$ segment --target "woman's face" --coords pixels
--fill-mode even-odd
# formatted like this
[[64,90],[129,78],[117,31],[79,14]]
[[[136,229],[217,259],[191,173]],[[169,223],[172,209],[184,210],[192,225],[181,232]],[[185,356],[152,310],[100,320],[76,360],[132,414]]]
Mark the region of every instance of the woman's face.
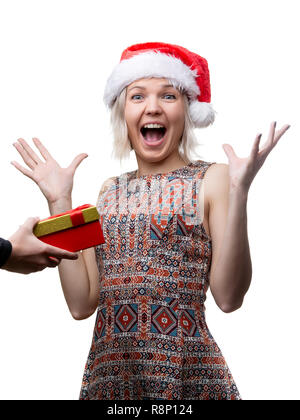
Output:
[[125,107],[125,119],[127,124],[129,137],[133,148],[140,159],[149,162],[158,162],[167,158],[169,155],[178,154],[179,143],[183,134],[185,117],[184,106],[184,96],[164,78],[152,78],[150,79],[140,79],[132,83],[127,87]]

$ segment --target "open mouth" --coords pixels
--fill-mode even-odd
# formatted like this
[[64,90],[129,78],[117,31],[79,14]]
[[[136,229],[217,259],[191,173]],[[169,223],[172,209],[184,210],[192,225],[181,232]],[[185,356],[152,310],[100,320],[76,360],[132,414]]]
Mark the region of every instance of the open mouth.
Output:
[[143,126],[140,131],[143,137],[146,141],[150,143],[154,143],[160,141],[165,135],[166,131],[167,131],[165,127],[161,126],[162,127],[151,127]]

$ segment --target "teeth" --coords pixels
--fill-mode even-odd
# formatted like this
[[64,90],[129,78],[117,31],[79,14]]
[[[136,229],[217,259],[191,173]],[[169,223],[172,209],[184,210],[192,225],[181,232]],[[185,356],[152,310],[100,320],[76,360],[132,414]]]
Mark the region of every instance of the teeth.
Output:
[[159,124],[147,124],[142,127],[144,128],[164,128],[164,126]]

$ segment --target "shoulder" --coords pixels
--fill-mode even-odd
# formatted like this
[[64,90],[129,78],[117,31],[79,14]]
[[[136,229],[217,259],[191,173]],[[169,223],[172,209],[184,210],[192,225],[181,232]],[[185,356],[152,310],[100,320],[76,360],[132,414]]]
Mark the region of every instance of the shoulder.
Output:
[[203,178],[204,182],[204,188],[206,197],[210,206],[211,206],[218,200],[220,200],[228,195],[229,181],[229,165],[224,163],[212,163],[206,170]]
[[111,185],[116,183],[118,177],[116,176],[112,176],[114,177],[107,178],[103,183],[101,187],[100,191],[103,190],[105,190],[111,186]]
[[115,176],[116,177],[111,177],[105,180],[102,185],[100,189],[100,191],[98,197],[98,202],[100,197],[100,196],[106,192],[107,191],[108,191],[111,186],[116,183],[117,177]]
[[208,180],[213,180],[220,177],[225,176],[229,176],[229,165],[224,163],[209,162],[201,161],[204,165],[205,169],[207,166],[207,170],[205,172],[205,178],[210,179]]

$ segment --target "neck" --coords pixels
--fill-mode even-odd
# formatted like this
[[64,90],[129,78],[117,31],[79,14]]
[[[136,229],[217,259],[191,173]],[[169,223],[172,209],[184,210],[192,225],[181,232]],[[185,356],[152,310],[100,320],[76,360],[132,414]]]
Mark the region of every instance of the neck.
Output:
[[171,155],[164,159],[156,162],[152,162],[146,161],[136,155],[138,165],[137,176],[152,175],[156,174],[169,172],[180,168],[187,165],[189,162],[184,161],[182,157],[178,153],[174,155]]

